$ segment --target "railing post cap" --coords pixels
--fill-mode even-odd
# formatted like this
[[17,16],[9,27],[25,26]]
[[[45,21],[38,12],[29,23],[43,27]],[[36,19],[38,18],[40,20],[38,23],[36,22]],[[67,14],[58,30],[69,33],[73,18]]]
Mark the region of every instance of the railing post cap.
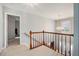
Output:
[[44,30],[43,31],[44,33]]
[[31,29],[30,32],[32,32]]
[[30,35],[32,33],[31,29],[30,31]]

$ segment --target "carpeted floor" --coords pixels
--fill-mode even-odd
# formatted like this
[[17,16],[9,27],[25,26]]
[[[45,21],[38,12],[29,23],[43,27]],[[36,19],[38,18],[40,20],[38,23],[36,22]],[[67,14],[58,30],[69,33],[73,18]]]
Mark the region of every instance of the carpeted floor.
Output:
[[12,45],[14,46],[10,46],[2,51],[1,56],[60,56],[62,55],[52,50],[45,46],[41,46],[37,48],[30,50],[25,47],[26,46],[15,45],[17,46]]
[[19,45],[19,40],[17,39],[13,40],[8,42],[9,46],[7,48],[3,49],[1,53],[0,54],[2,56],[60,56],[62,55],[58,53],[47,47],[42,45],[42,46],[39,47],[31,50],[29,49],[25,46]]
[[20,43],[20,39],[16,37],[12,39],[8,39],[8,46],[17,45],[21,44]]

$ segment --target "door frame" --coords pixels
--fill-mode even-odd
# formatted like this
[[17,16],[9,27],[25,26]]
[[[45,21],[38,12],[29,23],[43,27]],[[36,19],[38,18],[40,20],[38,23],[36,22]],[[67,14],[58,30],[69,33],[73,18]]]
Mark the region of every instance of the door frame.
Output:
[[[4,14],[4,43],[3,41],[4,48],[7,48],[8,46],[8,15],[18,16],[19,17],[19,21],[21,20],[21,16],[15,13],[12,13],[8,12]],[[18,37],[21,38],[21,37],[22,36]],[[18,25],[20,26],[20,24]],[[21,22],[19,22],[19,23],[20,23]],[[22,27],[20,27],[20,28],[21,28]],[[21,40],[21,39],[20,38],[20,40]]]

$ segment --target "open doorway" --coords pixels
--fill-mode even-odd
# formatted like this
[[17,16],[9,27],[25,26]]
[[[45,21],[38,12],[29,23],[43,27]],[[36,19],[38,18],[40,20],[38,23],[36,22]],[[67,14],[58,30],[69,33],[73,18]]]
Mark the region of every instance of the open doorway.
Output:
[[18,16],[8,15],[8,46],[19,45],[20,43],[20,17]]

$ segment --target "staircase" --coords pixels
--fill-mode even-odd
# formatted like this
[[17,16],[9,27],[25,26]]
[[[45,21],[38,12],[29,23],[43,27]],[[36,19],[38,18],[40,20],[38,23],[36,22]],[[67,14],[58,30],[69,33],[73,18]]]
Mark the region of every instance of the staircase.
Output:
[[62,33],[50,32],[43,31],[39,32],[34,32],[30,31],[30,49],[33,49],[43,45],[53,50],[52,51],[54,50],[55,51],[58,53],[60,53],[62,55],[67,56],[71,56],[72,52],[71,46],[72,47],[73,34],[66,34]]

